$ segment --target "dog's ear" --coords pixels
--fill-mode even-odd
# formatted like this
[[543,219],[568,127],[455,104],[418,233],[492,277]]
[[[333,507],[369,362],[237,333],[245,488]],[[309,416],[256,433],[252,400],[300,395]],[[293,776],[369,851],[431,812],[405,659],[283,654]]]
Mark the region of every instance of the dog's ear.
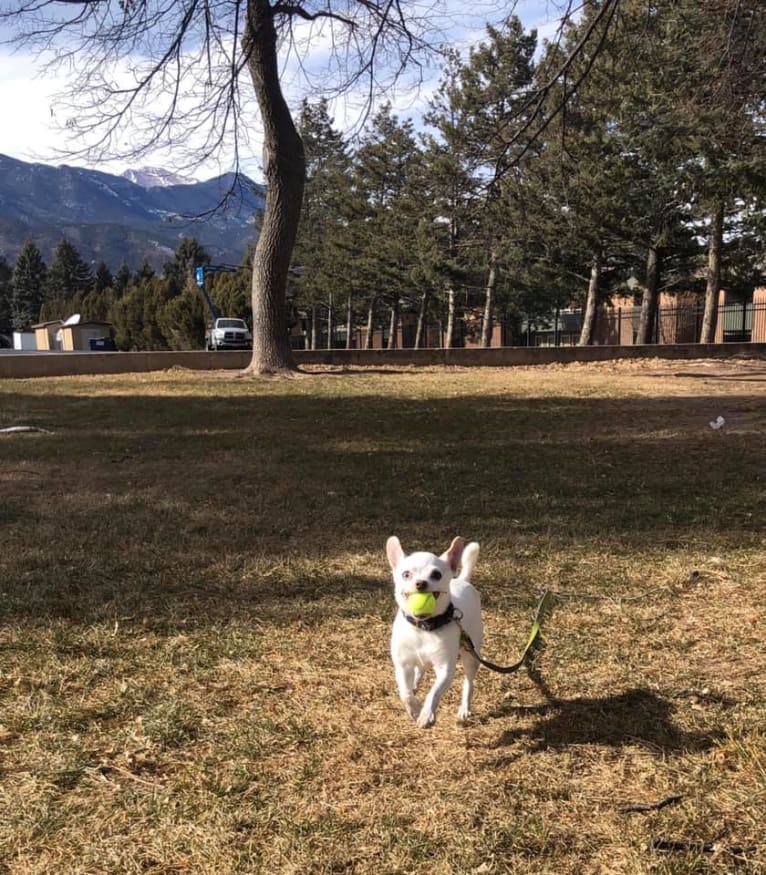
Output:
[[386,551],[388,559],[392,569],[395,570],[404,555],[404,552],[397,536],[392,536],[388,538],[386,545]]
[[454,575],[456,573],[460,563],[465,543],[464,539],[458,536],[454,538],[448,550],[443,554],[441,558],[449,563]]

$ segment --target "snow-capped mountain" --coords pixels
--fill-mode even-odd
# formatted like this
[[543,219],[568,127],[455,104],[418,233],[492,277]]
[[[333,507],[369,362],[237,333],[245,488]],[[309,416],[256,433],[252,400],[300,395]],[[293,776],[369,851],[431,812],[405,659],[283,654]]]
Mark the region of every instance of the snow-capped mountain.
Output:
[[88,262],[102,261],[115,270],[124,258],[134,270],[146,259],[156,269],[161,267],[183,237],[194,237],[204,246],[214,261],[238,263],[247,249],[255,240],[254,217],[264,206],[264,188],[246,177],[227,174],[203,182],[171,183],[146,187],[125,177],[83,168],[29,163],[0,155],[0,252],[12,265],[25,240],[33,240],[48,261],[61,239],[66,237]]
[[177,185],[185,185],[194,184],[197,180],[191,177],[187,177],[161,168],[151,167],[146,167],[126,170],[120,175],[130,181],[144,188],[149,189],[156,187],[163,187]]

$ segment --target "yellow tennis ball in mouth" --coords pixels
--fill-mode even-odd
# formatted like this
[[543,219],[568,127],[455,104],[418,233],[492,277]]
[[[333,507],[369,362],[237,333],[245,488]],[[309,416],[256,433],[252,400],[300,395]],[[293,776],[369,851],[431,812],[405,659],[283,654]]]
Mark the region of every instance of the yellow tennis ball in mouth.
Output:
[[436,608],[437,601],[435,595],[430,592],[417,592],[409,594],[407,601],[409,611],[416,617],[427,617],[431,615]]

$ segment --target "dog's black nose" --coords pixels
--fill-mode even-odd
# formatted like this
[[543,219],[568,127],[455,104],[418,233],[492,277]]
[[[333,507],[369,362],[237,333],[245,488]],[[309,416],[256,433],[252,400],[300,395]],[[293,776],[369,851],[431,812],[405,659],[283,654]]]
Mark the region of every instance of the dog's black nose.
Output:
[[417,591],[421,592],[428,590],[428,582],[424,580],[417,580],[415,586]]

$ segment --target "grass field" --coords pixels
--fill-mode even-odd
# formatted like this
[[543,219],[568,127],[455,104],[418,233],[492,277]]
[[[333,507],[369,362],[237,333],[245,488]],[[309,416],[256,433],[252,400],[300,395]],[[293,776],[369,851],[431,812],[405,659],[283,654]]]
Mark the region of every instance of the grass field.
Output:
[[[353,873],[357,875],[488,875],[494,873],[668,873],[766,871],[766,609],[766,363],[741,361],[458,370],[319,372],[294,380],[263,381],[175,370],[159,374],[0,382],[0,426],[37,425],[53,432],[0,434],[0,869],[8,873]],[[557,594],[536,683],[525,673],[504,677],[480,670],[471,723],[456,724],[459,684],[445,698],[435,728],[417,731],[398,702],[387,647],[394,606],[383,544],[394,533],[407,549],[444,549],[455,533],[482,542],[476,582],[484,598],[487,658],[512,662],[524,642],[538,595],[546,587]],[[660,839],[689,844],[670,851],[653,847]],[[626,810],[679,797],[656,811]],[[720,431],[708,426],[719,414],[727,419]]]

